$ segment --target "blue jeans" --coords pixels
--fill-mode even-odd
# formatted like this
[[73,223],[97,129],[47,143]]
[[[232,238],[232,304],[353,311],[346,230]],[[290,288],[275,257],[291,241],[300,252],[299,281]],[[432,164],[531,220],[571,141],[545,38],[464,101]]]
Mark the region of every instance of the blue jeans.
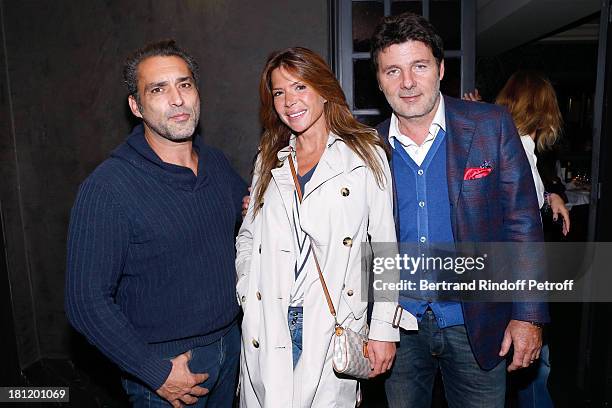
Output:
[[547,387],[547,382],[550,371],[549,349],[548,344],[544,344],[541,350],[539,359],[529,367],[518,371],[512,375],[513,384],[517,389],[518,408],[551,408],[554,406]]
[[[208,345],[191,349],[192,357],[188,364],[192,373],[209,373],[209,378],[200,385],[210,390],[208,394],[198,398],[197,404],[188,406],[196,408],[213,407],[222,407],[231,408],[235,397],[240,351],[240,333],[236,323],[226,334],[217,341]],[[160,397],[157,393],[135,379],[123,377],[122,382],[123,387],[126,392],[133,407],[139,408],[160,407],[171,407],[170,403]]]
[[288,323],[292,341],[292,345],[293,367],[295,368],[299,359],[301,355],[302,349],[302,339],[303,317],[303,307],[289,307],[288,316]]
[[477,364],[469,343],[464,324],[440,329],[432,310],[427,310],[419,324],[419,332],[400,331],[400,344],[397,350],[395,363],[385,384],[389,408],[430,408],[434,381],[438,367],[441,371],[447,401],[450,408],[503,408],[505,396],[505,361],[490,371],[482,370]]

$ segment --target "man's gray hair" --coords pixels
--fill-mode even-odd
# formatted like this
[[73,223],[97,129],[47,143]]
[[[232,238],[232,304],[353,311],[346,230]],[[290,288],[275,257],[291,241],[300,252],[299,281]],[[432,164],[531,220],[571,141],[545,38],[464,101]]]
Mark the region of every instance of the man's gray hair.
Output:
[[141,62],[147,58],[157,56],[174,56],[182,58],[188,66],[195,82],[197,86],[199,75],[199,70],[198,65],[193,57],[185,51],[178,47],[174,39],[169,39],[148,44],[132,53],[126,60],[123,70],[124,80],[128,90],[129,95],[133,96],[140,105],[140,98],[138,92],[137,83],[138,67]]

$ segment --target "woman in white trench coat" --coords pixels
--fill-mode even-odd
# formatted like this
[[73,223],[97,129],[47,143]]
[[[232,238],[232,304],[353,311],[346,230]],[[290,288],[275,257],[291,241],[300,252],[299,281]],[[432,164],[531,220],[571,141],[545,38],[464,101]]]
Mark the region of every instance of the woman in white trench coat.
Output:
[[[237,294],[243,309],[241,373],[241,407],[354,407],[356,402],[357,381],[334,374],[331,359],[334,324],[309,247],[316,254],[340,324],[359,332],[366,324],[367,293],[362,293],[362,241],[394,243],[396,239],[392,208],[391,177],[384,150],[374,130],[358,123],[351,115],[341,88],[323,59],[309,50],[297,47],[275,53],[269,59],[263,72],[260,85],[261,115],[264,129],[252,184],[253,196],[237,239]],[[397,293],[377,294],[373,307],[368,346],[373,376],[385,372],[392,364],[399,333],[391,324],[397,301]],[[290,154],[294,162],[302,185],[303,201],[299,203],[289,163]]]

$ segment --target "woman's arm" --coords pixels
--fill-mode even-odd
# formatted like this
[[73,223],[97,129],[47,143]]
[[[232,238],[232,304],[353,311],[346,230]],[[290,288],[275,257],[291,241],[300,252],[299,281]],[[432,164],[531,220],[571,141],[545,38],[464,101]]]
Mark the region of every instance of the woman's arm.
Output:
[[[237,276],[237,285],[236,289],[239,303],[241,303],[240,299],[244,296],[246,291],[252,253],[254,220],[254,210],[255,200],[251,199],[248,203],[248,207],[238,234],[236,240],[236,257],[235,264]],[[258,157],[255,165],[254,172],[250,189],[251,194],[255,194],[259,176],[260,161]]]
[[[395,224],[393,216],[393,201],[392,178],[388,162],[382,149],[377,149],[377,155],[385,177],[383,188],[377,184],[376,179],[371,170],[367,170],[367,197],[369,209],[368,228],[368,234],[371,240],[374,257],[381,256],[391,256],[397,252],[397,240],[395,230]],[[374,293],[374,301],[368,346],[370,362],[372,366],[371,378],[380,374],[390,369],[394,359],[396,350],[395,342],[399,341],[399,328],[393,327],[392,322],[398,300],[398,291],[383,290]],[[375,279],[382,278],[384,282],[397,282],[399,278],[399,270],[385,270],[383,274],[375,275]],[[379,250],[384,248],[383,253]]]
[[[388,162],[382,149],[376,149],[377,155],[384,174],[384,186],[379,186],[372,171],[368,169],[366,179],[367,200],[369,209],[368,226],[368,233],[371,243],[374,257],[393,256],[397,253],[397,241],[393,216],[393,201],[392,178]],[[398,299],[398,291],[379,290],[374,293],[374,303],[370,331],[370,339],[386,341],[399,341],[399,330],[392,327],[392,321]],[[380,279],[386,282],[397,282],[399,278],[399,270],[386,270],[381,274],[376,274],[373,279]]]
[[549,193],[546,198],[552,212],[553,221],[557,221],[558,217],[561,216],[563,221],[562,230],[563,235],[568,235],[570,228],[570,220],[569,211],[565,205],[563,198],[559,195],[555,193]]

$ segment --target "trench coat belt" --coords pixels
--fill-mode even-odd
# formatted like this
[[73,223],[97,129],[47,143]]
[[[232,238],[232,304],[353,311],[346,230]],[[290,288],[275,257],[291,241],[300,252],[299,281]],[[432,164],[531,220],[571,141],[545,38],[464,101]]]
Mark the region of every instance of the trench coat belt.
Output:
[[399,327],[405,330],[418,330],[418,323],[416,317],[404,309],[399,305],[397,305],[392,322],[392,326],[395,328]]

